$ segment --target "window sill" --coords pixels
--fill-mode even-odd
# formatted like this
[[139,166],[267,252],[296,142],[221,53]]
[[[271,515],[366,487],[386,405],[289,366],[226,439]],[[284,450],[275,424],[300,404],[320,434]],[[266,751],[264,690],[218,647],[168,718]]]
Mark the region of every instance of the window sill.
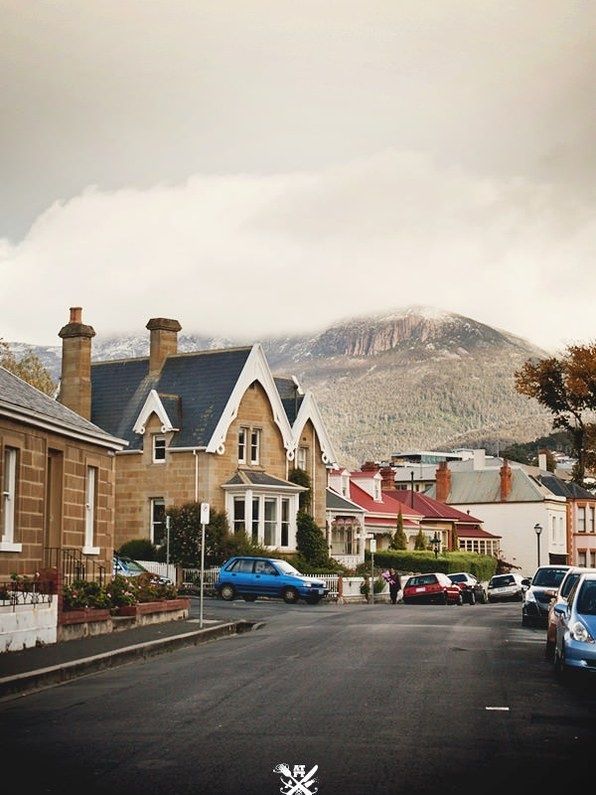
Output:
[[15,552],[19,553],[22,552],[22,544],[13,542],[5,541],[0,541],[0,552]]
[[99,555],[100,553],[100,548],[98,547],[88,546],[84,546],[82,549],[82,553],[86,555]]

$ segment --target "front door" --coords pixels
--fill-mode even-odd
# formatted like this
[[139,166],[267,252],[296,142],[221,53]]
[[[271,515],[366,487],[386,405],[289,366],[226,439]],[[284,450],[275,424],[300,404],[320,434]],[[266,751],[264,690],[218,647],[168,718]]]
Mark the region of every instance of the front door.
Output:
[[62,546],[63,470],[63,452],[49,448],[47,458],[45,516],[45,529],[46,565],[59,566],[59,550]]

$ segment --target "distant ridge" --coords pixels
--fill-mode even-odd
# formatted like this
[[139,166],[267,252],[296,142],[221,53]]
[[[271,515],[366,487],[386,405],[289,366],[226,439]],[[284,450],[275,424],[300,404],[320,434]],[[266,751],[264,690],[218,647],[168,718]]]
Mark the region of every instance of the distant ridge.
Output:
[[[535,403],[515,393],[512,374],[530,357],[543,357],[549,354],[524,339],[459,314],[422,306],[412,306],[377,314],[346,319],[314,335],[261,339],[274,374],[296,374],[305,389],[313,389],[343,465],[356,466],[366,459],[381,459],[400,449],[485,446],[490,450],[516,442],[525,442],[551,431],[551,416]],[[93,341],[94,360],[134,357],[148,355],[148,334],[116,337],[98,336]],[[180,333],[179,352],[247,344],[252,341]],[[32,347],[56,379],[60,369],[60,347]],[[10,344],[17,354],[31,346],[14,343]]]

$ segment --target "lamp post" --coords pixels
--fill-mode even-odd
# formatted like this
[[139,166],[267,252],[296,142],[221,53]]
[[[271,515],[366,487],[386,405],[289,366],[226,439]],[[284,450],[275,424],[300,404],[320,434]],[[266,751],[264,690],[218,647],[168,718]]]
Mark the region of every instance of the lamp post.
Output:
[[414,470],[411,470],[411,498],[410,500],[412,509],[414,506]]
[[542,532],[543,528],[539,522],[534,525],[534,530],[536,534],[537,540],[537,562],[538,568],[540,565],[540,536]]

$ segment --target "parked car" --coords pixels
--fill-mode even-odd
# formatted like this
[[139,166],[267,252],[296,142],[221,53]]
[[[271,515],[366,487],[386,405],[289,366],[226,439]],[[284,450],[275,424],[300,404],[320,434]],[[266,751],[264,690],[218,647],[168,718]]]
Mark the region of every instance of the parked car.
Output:
[[483,584],[472,574],[466,572],[448,573],[449,579],[461,589],[464,601],[472,605],[478,602],[483,603],[487,603],[487,594]]
[[170,578],[151,572],[139,562],[129,557],[119,555],[114,552],[113,559],[113,575],[119,575],[127,577],[135,577],[144,574],[150,575],[151,579],[160,584],[174,584]]
[[522,601],[525,585],[529,584],[530,580],[516,573],[508,573],[506,574],[494,575],[490,580],[487,587],[487,597],[489,602],[512,601]]
[[451,604],[463,605],[463,599],[462,592],[459,586],[453,583],[446,574],[439,572],[409,576],[403,588],[403,604],[426,603]]
[[554,651],[556,639],[556,630],[560,620],[560,613],[555,610],[555,606],[560,605],[565,606],[570,592],[582,573],[591,572],[596,574],[596,569],[588,569],[581,567],[571,566],[568,570],[563,578],[555,596],[550,602],[547,617],[547,624],[546,645],[545,654],[548,659],[552,660],[554,656]]
[[566,680],[571,672],[588,672],[596,674],[596,572],[586,572],[581,574],[569,594],[566,604],[558,604],[554,607],[559,619],[557,626],[554,656],[554,669],[556,677],[561,681]]
[[529,587],[525,590],[522,607],[522,626],[536,625],[547,627],[547,622],[549,605],[556,595],[558,589],[566,573],[569,569],[570,565],[546,565],[538,567],[531,580]]
[[236,596],[241,596],[247,601],[255,601],[259,596],[280,597],[288,604],[294,604],[302,598],[309,604],[316,604],[330,591],[325,583],[315,577],[310,577],[299,572],[294,566],[282,559],[246,556],[235,556],[224,563],[221,568],[215,586],[218,596],[227,601],[233,600]]

